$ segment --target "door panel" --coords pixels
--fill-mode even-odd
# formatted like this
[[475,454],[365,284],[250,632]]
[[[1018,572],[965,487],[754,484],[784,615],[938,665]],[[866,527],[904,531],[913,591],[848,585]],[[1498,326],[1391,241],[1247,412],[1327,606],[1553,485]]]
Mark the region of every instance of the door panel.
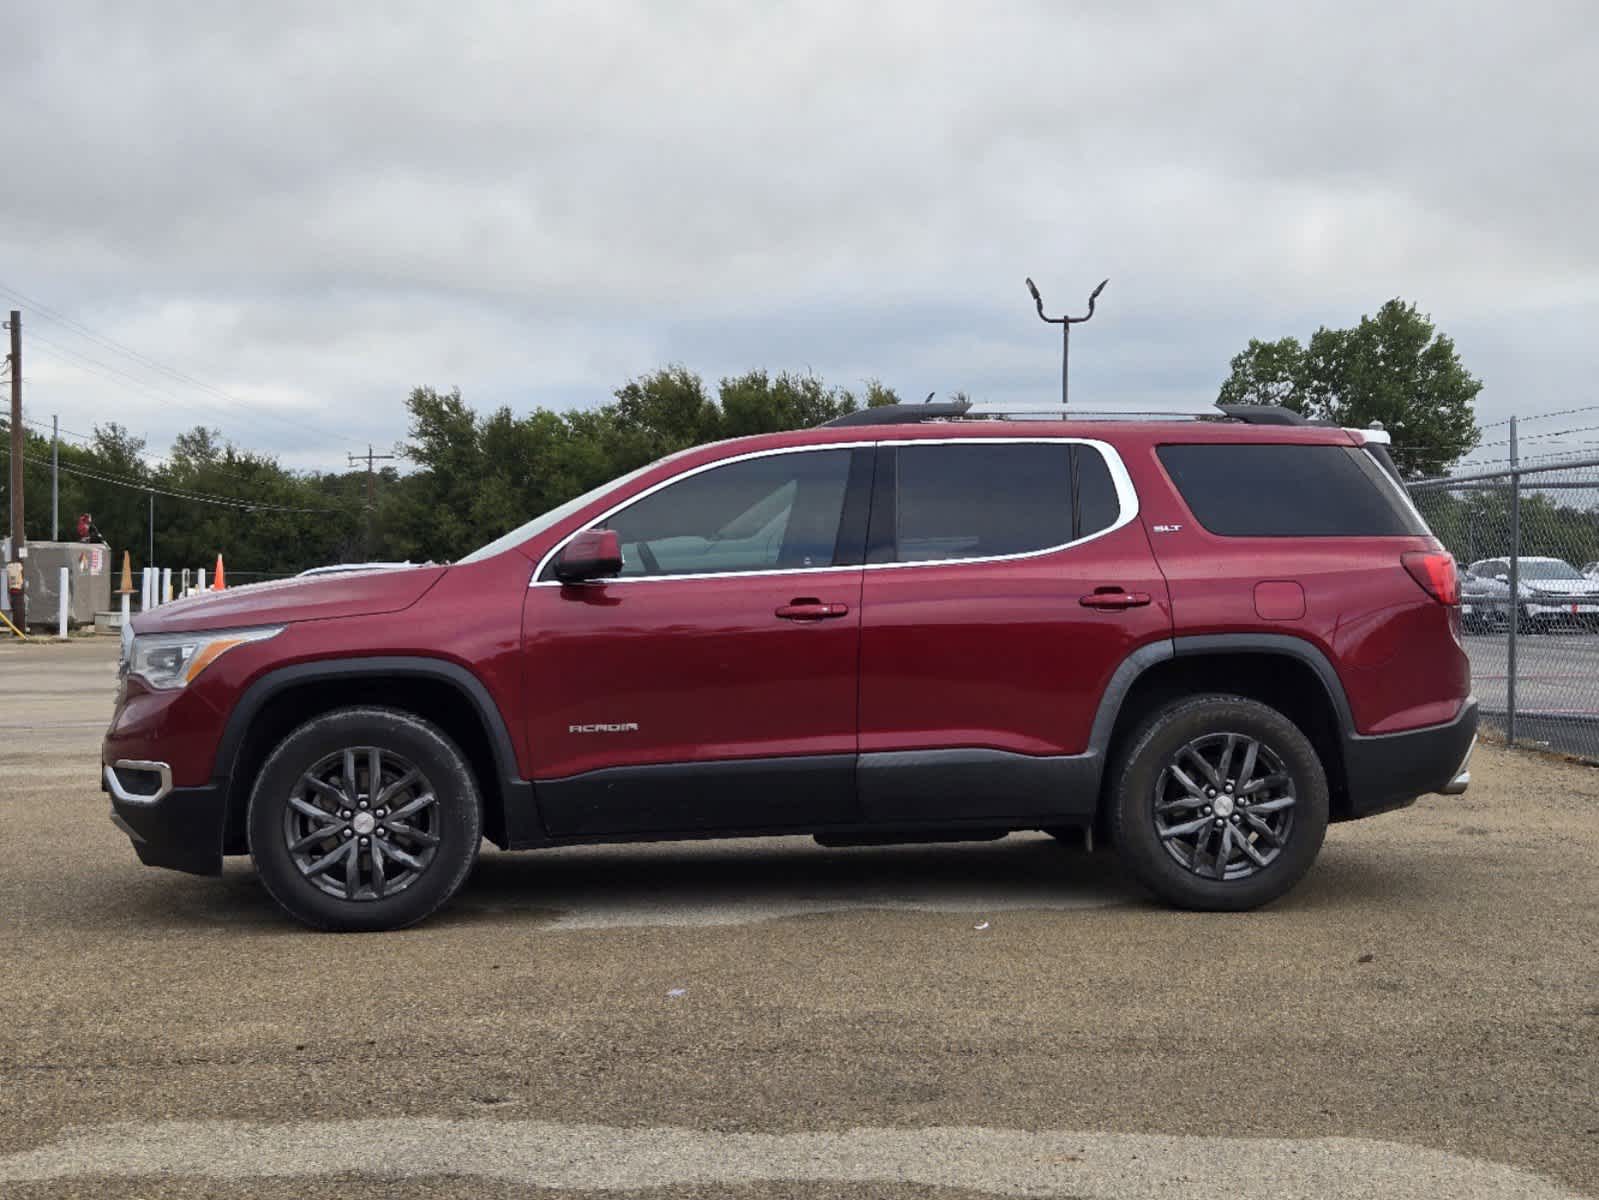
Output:
[[623,544],[623,578],[572,586],[542,578],[528,590],[523,629],[529,740],[541,813],[551,835],[758,829],[856,819],[853,764],[857,741],[861,565],[872,464],[871,450],[822,449],[742,458],[687,474],[595,522],[615,530]]
[[[525,617],[530,749],[539,766],[538,795],[550,834],[778,826],[811,820],[834,822],[853,820],[857,812],[849,774],[818,780],[816,788],[781,797],[758,787],[741,790],[708,785],[696,793],[695,767],[724,760],[856,754],[857,688],[861,569],[857,568],[730,578],[680,579],[529,588]],[[636,773],[605,780],[601,796],[546,787],[547,779],[666,763],[682,769],[673,787],[661,787],[662,773]],[[848,610],[840,616],[811,620],[781,619],[776,610],[806,598]]]
[[[1056,760],[1085,753],[1100,697],[1121,659],[1138,646],[1171,634],[1166,588],[1136,514],[1136,496],[1123,468],[1097,447],[1084,447],[1081,461],[1065,454],[1059,441],[1013,453],[989,443],[968,458],[946,445],[919,465],[879,461],[863,607],[861,655],[862,808],[867,820],[974,819],[1092,810],[1092,798],[1062,794],[1098,777]],[[967,758],[992,786],[928,788],[926,769],[966,768]],[[972,555],[974,561],[936,561],[948,554]]]

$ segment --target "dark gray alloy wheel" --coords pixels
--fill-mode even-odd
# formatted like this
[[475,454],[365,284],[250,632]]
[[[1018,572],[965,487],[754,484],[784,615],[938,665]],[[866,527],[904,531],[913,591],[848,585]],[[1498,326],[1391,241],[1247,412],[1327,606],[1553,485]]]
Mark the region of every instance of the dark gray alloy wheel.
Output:
[[475,863],[481,839],[481,801],[474,773],[455,743],[439,728],[407,711],[364,707],[337,710],[318,716],[290,733],[270,754],[255,779],[248,811],[249,845],[261,880],[274,899],[294,917],[319,929],[369,931],[401,928],[424,919],[454,895]]
[[302,774],[283,809],[283,833],[289,854],[304,877],[324,892],[351,901],[378,900],[408,888],[431,867],[439,841],[439,802],[430,782],[419,768],[397,753],[374,746],[358,746],[327,755]]
[[1279,857],[1291,837],[1296,799],[1293,782],[1277,752],[1260,740],[1240,732],[1203,734],[1180,747],[1156,781],[1153,814],[1157,835],[1172,858],[1195,875],[1220,880],[1243,879],[1268,866]]
[[1307,872],[1322,844],[1329,816],[1329,795],[1324,767],[1306,734],[1282,713],[1258,701],[1234,695],[1210,694],[1175,700],[1149,714],[1117,753],[1106,799],[1113,843],[1132,874],[1155,895],[1178,907],[1206,910],[1246,910],[1269,902],[1287,892]]

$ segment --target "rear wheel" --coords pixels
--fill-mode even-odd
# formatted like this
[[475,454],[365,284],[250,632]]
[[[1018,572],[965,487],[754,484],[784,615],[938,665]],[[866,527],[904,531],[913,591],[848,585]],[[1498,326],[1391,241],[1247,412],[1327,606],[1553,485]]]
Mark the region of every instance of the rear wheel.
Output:
[[316,928],[344,931],[383,930],[403,927],[424,919],[454,895],[475,862],[481,837],[480,803],[474,776],[457,747],[438,728],[410,714],[388,709],[362,708],[331,712],[296,729],[269,756],[255,782],[248,817],[251,854],[266,889],[288,913]]
[[1328,821],[1329,803],[1325,773],[1315,750],[1302,731],[1279,712],[1259,702],[1231,695],[1204,695],[1177,701],[1153,713],[1136,731],[1113,769],[1110,816],[1114,844],[1136,878],[1158,897],[1180,908],[1244,911],[1282,896],[1305,874],[1320,849]]

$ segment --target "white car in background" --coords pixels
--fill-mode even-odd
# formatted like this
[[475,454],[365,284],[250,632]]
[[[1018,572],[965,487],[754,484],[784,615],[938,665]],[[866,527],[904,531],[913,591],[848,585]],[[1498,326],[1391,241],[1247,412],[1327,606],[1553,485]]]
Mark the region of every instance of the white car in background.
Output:
[[[1562,559],[1539,556],[1521,556],[1518,562],[1517,596],[1521,627],[1546,628],[1566,624],[1590,627],[1599,626],[1599,580],[1583,573]],[[1510,579],[1510,561],[1507,557],[1474,561],[1467,570],[1472,575],[1495,580],[1508,586]]]

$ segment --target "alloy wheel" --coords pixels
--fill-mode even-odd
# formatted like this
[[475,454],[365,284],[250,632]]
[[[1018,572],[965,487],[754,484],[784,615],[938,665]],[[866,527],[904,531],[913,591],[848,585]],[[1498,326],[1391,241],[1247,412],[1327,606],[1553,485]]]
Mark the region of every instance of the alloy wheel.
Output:
[[1212,880],[1235,880],[1250,877],[1271,864],[1281,854],[1291,836],[1296,798],[1293,781],[1280,756],[1262,740],[1240,733],[1211,733],[1191,740],[1172,756],[1156,781],[1153,810],[1156,834],[1168,854],[1191,873]]
[[349,901],[372,901],[395,895],[413,884],[431,865],[440,841],[441,812],[437,795],[421,770],[400,755],[378,747],[349,747],[322,758],[303,773],[289,795],[282,828],[290,857],[306,880],[327,894]]

